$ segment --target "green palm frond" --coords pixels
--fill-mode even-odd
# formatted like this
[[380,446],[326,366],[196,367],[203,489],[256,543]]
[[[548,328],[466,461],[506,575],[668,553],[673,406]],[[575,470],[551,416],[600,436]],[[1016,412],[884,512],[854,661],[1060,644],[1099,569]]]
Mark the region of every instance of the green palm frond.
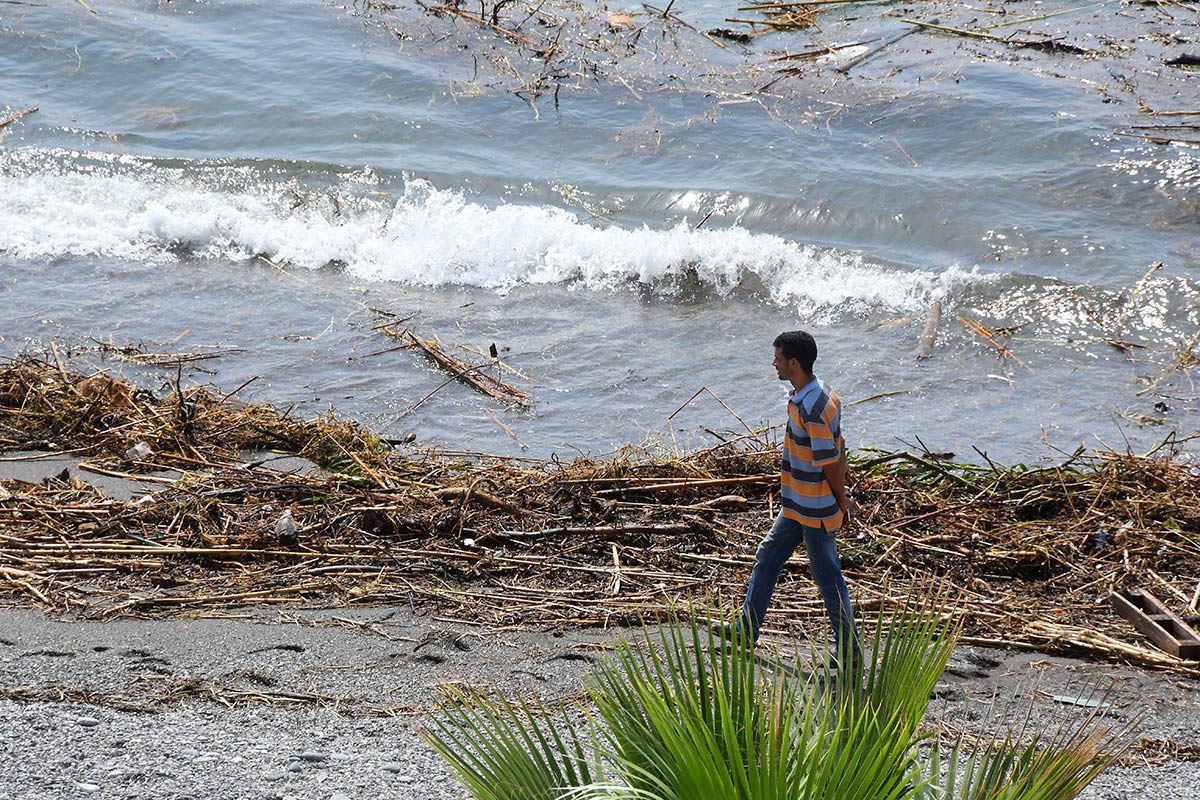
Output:
[[653,793],[658,797],[734,797],[742,795],[744,766],[750,750],[740,734],[749,730],[738,721],[755,714],[762,704],[751,701],[753,662],[744,652],[732,654],[690,646],[690,641],[699,641],[695,621],[687,630],[675,620],[655,631],[646,628],[639,642],[623,642],[611,659],[597,670],[589,689],[611,753],[632,788]]
[[[666,798],[716,797],[751,800],[839,797],[848,800],[900,800],[914,796],[919,783],[909,719],[885,703],[837,701],[838,684],[817,676],[809,680],[762,669],[753,656],[752,645],[733,634],[703,637],[694,618],[686,626],[673,622],[660,628],[658,640],[645,633],[641,641],[620,646],[612,661],[599,669],[590,693],[605,727],[615,762],[633,787]],[[917,682],[925,703],[930,694]],[[847,692],[846,696],[861,698],[861,693]]]
[[567,720],[552,719],[545,709],[524,702],[512,703],[502,698],[486,699],[455,690],[452,696],[453,705],[434,718],[432,728],[421,731],[424,738],[455,769],[464,785],[479,800],[556,800],[574,789],[592,786],[599,775],[597,756],[586,754],[578,730]]
[[950,607],[946,590],[934,590],[919,593],[923,599],[911,599],[887,617],[881,607],[876,620],[875,647],[861,683],[858,676],[841,676],[842,690],[850,703],[871,703],[883,717],[898,714],[907,737],[914,733],[927,710],[931,694],[950,659],[957,642],[961,626],[956,615],[945,610]]
[[1113,760],[1113,740],[1095,715],[1083,724],[1040,735],[1007,735],[972,751],[961,741],[949,747],[932,744],[927,759],[920,756],[929,739],[918,731],[933,689],[948,663],[960,629],[956,614],[946,611],[946,593],[931,590],[902,608],[877,616],[874,647],[865,670],[805,675],[775,668],[755,657],[754,644],[735,630],[710,635],[694,612],[643,628],[637,636],[619,643],[609,658],[597,665],[586,686],[593,710],[582,725],[531,704],[459,694],[424,734],[477,800],[692,800],[703,798],[734,800],[1062,800],[1073,797]]
[[1131,740],[1127,726],[1111,727],[1095,712],[1073,725],[1064,724],[1052,733],[1034,732],[1025,745],[1017,745],[1012,733],[972,748],[970,752],[962,739],[947,747],[936,743],[932,748],[927,769],[928,781],[920,800],[1069,800],[1079,795],[1093,779],[1116,759]]

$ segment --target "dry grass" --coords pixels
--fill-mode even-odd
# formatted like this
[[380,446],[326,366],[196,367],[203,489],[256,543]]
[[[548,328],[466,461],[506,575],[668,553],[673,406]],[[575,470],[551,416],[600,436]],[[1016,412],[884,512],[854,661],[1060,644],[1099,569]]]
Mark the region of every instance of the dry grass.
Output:
[[[729,603],[743,592],[756,545],[775,508],[777,453],[750,438],[671,460],[632,450],[615,459],[564,463],[394,450],[349,421],[292,419],[269,407],[244,405],[204,386],[156,395],[104,375],[74,375],[53,362],[22,360],[0,368],[0,448],[76,450],[88,469],[124,476],[177,470],[148,501],[115,501],[74,478],[0,483],[0,597],[57,612],[93,617],[210,613],[240,604],[409,604],[494,626],[627,623],[681,602]],[[891,606],[934,579],[951,578],[969,642],[1085,653],[1194,675],[1200,668],[1150,648],[1111,608],[1109,594],[1118,587],[1147,587],[1181,614],[1195,613],[1200,557],[1200,475],[1163,451],[1150,457],[1084,452],[1054,467],[982,467],[944,463],[927,454],[867,453],[853,460],[854,488],[864,514],[843,536],[841,554],[861,614]],[[823,631],[824,613],[798,556],[785,574],[769,623],[790,633]],[[263,446],[306,456],[326,471],[308,476],[244,465],[239,452]],[[124,455],[138,441],[151,446],[148,457]],[[284,508],[296,519],[295,532],[277,524]]]

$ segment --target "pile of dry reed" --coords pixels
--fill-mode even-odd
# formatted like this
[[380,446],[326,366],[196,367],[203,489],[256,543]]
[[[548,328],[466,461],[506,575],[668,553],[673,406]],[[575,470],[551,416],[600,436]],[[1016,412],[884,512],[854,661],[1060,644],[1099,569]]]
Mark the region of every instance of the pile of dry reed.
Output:
[[[52,611],[89,617],[213,613],[249,603],[407,604],[467,622],[497,626],[626,623],[681,602],[731,603],[743,592],[756,544],[775,510],[777,453],[748,439],[677,458],[655,458],[634,450],[614,459],[565,463],[395,450],[352,423],[332,419],[295,420],[268,407],[241,404],[208,387],[173,388],[160,397],[105,375],[74,375],[56,362],[22,360],[0,367],[0,452],[40,449],[76,453],[86,471],[151,480],[159,491],[131,501],[114,500],[70,474],[36,483],[0,481],[0,595],[10,603],[33,603]],[[842,558],[861,614],[870,615],[941,578],[952,580],[969,641],[1053,651],[1073,651],[1199,675],[1198,665],[1158,652],[1111,610],[1110,592],[1121,587],[1148,588],[1182,615],[1195,614],[1200,586],[1200,475],[1163,450],[1150,456],[1082,452],[1053,467],[982,467],[947,463],[930,454],[868,453],[852,460],[853,487],[863,513],[841,538]],[[775,630],[816,635],[825,627],[819,600],[798,555],[782,580],[769,621]],[[323,468],[306,475],[245,463],[242,451],[265,446],[305,456]]]

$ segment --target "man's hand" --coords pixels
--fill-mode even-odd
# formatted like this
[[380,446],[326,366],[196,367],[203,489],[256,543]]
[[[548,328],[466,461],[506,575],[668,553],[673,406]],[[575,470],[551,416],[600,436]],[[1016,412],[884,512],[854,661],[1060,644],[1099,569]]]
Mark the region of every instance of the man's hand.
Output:
[[845,517],[844,524],[847,524],[857,517],[859,511],[859,507],[855,500],[846,494],[843,501],[838,503]]

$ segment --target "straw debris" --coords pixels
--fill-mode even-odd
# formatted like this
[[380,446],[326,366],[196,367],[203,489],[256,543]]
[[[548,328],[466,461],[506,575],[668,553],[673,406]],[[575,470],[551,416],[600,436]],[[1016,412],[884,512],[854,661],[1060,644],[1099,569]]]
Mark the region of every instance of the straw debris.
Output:
[[[777,450],[760,437],[750,436],[670,459],[632,448],[611,458],[562,462],[395,450],[357,425],[328,416],[298,421],[269,407],[243,404],[210,387],[175,388],[161,397],[109,374],[76,375],[55,362],[24,359],[0,366],[0,450],[68,450],[84,460],[79,469],[157,481],[155,493],[128,501],[112,499],[68,473],[36,483],[0,481],[0,595],[6,602],[86,617],[210,614],[234,606],[276,604],[406,604],[490,626],[630,623],[681,602],[729,603],[744,591],[755,548],[777,505]],[[1177,459],[1168,441],[1148,455],[1078,452],[1056,467],[953,464],[945,454],[867,451],[852,460],[853,487],[863,514],[842,536],[842,559],[862,615],[903,602],[933,578],[950,578],[966,628],[965,642],[1080,653],[1200,676],[1200,666],[1155,650],[1111,610],[1110,593],[1117,588],[1148,588],[1182,615],[1195,615],[1200,586],[1200,472]],[[776,629],[820,635],[827,623],[799,556],[787,567],[769,623]],[[265,447],[301,455],[322,467],[306,475],[242,461],[241,451]],[[132,464],[125,455],[139,441],[149,453]]]
[[[726,105],[752,103],[794,132],[799,125],[825,124],[842,109],[897,100],[897,93],[910,92],[913,68],[924,67],[923,80],[937,82],[982,60],[1000,67],[1033,71],[1041,78],[1091,91],[1105,104],[1169,104],[1184,96],[1197,54],[1180,50],[1172,29],[1180,23],[1158,3],[1128,4],[1110,0],[1058,5],[1031,16],[1024,4],[993,0],[969,6],[937,0],[904,6],[871,0],[809,0],[696,7],[675,3],[610,5],[589,0],[491,1],[357,0],[352,12],[405,43],[406,53],[426,56],[445,70],[455,100],[496,92],[510,93],[526,102],[536,117],[551,104],[556,111],[566,95],[594,94],[608,86],[623,103],[626,90],[640,105],[657,93],[684,93],[711,98],[712,106],[702,115],[674,123],[683,127],[717,116]],[[1154,142],[1192,141],[1172,130],[1148,133],[1122,132]],[[1122,108],[1107,108],[1116,129],[1132,121]],[[1194,3],[1173,3],[1183,15],[1194,14]]]

